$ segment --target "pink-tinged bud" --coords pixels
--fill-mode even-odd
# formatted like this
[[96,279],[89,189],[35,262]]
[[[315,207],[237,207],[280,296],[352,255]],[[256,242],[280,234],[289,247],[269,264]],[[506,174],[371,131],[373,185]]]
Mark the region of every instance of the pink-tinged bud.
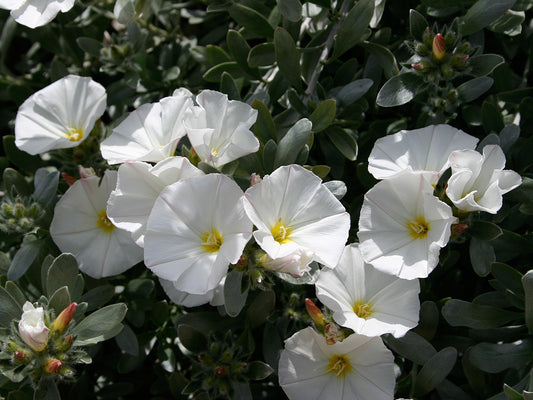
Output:
[[57,340],[55,344],[55,346],[56,350],[60,352],[64,352],[70,349],[72,345],[73,341],[74,338],[72,334],[71,334]]
[[59,372],[62,366],[62,364],[60,360],[55,359],[51,359],[43,366],[44,371],[48,374],[55,374]]
[[59,314],[59,315],[53,322],[51,326],[51,330],[59,332],[60,334],[64,332],[72,319],[76,311],[77,303],[73,302]]
[[327,319],[321,311],[310,299],[306,298],[305,301],[305,306],[308,313],[318,329],[322,330],[328,321]]
[[414,69],[418,71],[422,70],[423,68],[422,64],[419,62],[415,63],[413,63],[412,62],[411,67]]
[[250,177],[250,187],[256,184],[261,182],[262,180],[261,176],[259,174],[253,173],[252,173]]
[[96,174],[93,168],[89,167],[90,168],[86,168],[81,165],[78,165],[78,172],[80,176],[81,179],[87,178],[89,177],[96,176]]
[[458,235],[461,234],[466,231],[469,227],[467,224],[462,224],[462,223],[460,224],[456,224],[452,225],[452,232],[454,235]]
[[434,58],[439,61],[443,59],[446,54],[446,47],[445,43],[444,38],[441,33],[437,33],[433,39],[432,48]]
[[334,344],[337,342],[338,328],[335,324],[330,322],[325,325],[324,330],[324,334],[326,341],[327,344],[330,345]]
[[227,373],[227,369],[223,366],[217,366],[215,369],[215,374],[218,376],[222,377],[226,375]]
[[33,350],[37,352],[43,351],[46,347],[48,342],[49,329],[46,326],[44,320],[44,311],[42,307],[35,308],[32,303],[26,302],[23,306],[23,313],[18,324],[18,328],[19,334],[24,343],[29,346]]
[[64,173],[61,173],[62,178],[64,179],[69,186],[71,186],[76,182],[76,178],[75,178],[67,173],[63,172]]
[[21,364],[25,364],[29,362],[31,358],[31,354],[27,351],[23,350],[17,350],[13,355],[13,360],[17,363]]

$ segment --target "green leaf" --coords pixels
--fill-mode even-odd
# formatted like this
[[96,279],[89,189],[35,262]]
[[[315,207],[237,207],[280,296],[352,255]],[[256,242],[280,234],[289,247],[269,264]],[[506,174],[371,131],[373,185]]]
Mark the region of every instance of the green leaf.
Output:
[[[482,107],[482,124],[485,132],[499,132],[505,127],[503,117],[500,111],[499,107],[488,101],[484,101]],[[499,137],[497,141],[499,145]]]
[[368,50],[377,60],[379,64],[382,68],[386,78],[389,79],[399,73],[399,70],[396,59],[394,55],[388,48],[377,43],[365,41],[362,44],[364,48]]
[[223,72],[221,76],[220,87],[220,92],[227,94],[230,100],[241,100],[240,92],[235,81],[229,73]]
[[405,336],[396,339],[392,334],[387,334],[382,336],[385,343],[395,352],[419,365],[423,365],[430,359],[438,353],[433,346],[425,339],[412,331],[408,331]]
[[516,0],[478,0],[470,7],[465,16],[460,19],[459,28],[461,35],[466,36],[470,35],[482,29],[498,18],[514,4]]
[[71,333],[75,336],[75,345],[82,346],[90,344],[94,344],[113,337],[119,333],[122,328],[122,324],[121,323],[125,316],[127,311],[127,306],[123,303],[119,303],[106,306],[92,313],[75,326]]
[[244,291],[241,290],[243,277],[243,272],[233,269],[227,274],[226,279],[224,286],[224,290],[225,308],[227,313],[230,317],[234,317],[238,315],[244,306],[248,295],[248,288]]
[[261,361],[252,361],[249,365],[247,370],[246,375],[250,380],[261,380],[265,379],[273,373],[273,368],[269,365]]
[[214,66],[206,71],[203,76],[204,79],[209,82],[220,82],[223,73],[225,72],[229,73],[232,77],[237,78],[243,76],[243,72],[241,68],[236,61],[231,61],[229,62],[225,62]]
[[21,313],[22,315],[22,310],[15,299],[4,288],[0,286],[0,327],[4,327],[9,328],[11,325],[11,321],[15,319],[20,319]]
[[414,72],[407,72],[394,76],[385,83],[378,93],[376,101],[377,104],[382,107],[392,107],[405,104],[411,101],[422,89],[425,85],[423,78]]
[[253,329],[259,326],[264,323],[274,308],[276,298],[275,293],[271,290],[266,291],[260,291],[257,295],[253,300],[246,311],[245,318],[250,328]]
[[274,29],[267,19],[261,14],[255,10],[241,4],[235,3],[230,7],[229,12],[230,16],[241,25],[246,28],[246,30],[261,37],[268,38],[272,38],[274,33]]
[[274,43],[267,42],[269,43],[262,43],[255,46],[249,52],[247,61],[250,67],[269,66],[274,64],[276,60],[276,56]]
[[488,221],[476,220],[469,228],[468,232],[474,237],[481,240],[485,241],[489,241],[494,239],[498,237],[503,234],[502,229],[497,225]]
[[245,70],[249,68],[248,61],[248,56],[250,51],[250,47],[247,42],[239,32],[231,29],[227,32],[226,40],[229,50],[235,61]]
[[26,301],[26,297],[19,287],[13,282],[11,281],[7,281],[5,287],[6,290],[13,299],[17,303],[20,308],[21,310],[23,305]]
[[457,89],[461,102],[466,103],[470,102],[476,99],[483,94],[489,90],[493,84],[494,80],[489,77],[479,77],[468,81],[460,85]]
[[273,139],[269,139],[266,143],[263,149],[262,159],[264,168],[266,173],[271,173],[274,169],[274,162],[277,151],[277,146]]
[[439,310],[435,302],[431,301],[424,301],[420,307],[420,318],[418,326],[412,330],[427,340],[432,340],[434,337],[438,327],[440,315]]
[[139,343],[136,335],[130,327],[126,323],[121,331],[116,337],[115,335],[115,340],[122,351],[135,357],[139,356]]
[[101,54],[101,50],[103,46],[102,42],[92,38],[88,37],[77,37],[76,41],[78,45],[83,51],[96,58],[100,58]]
[[307,142],[309,139],[312,127],[312,123],[307,119],[303,118],[294,124],[291,128],[278,143],[277,149],[274,161],[274,169],[280,166],[294,163],[298,154]]
[[43,165],[40,157],[35,155],[30,155],[27,153],[18,149],[15,144],[15,137],[12,135],[8,135],[3,137],[3,146],[4,152],[7,157],[10,161],[12,163],[21,170],[28,172],[33,172]]
[[415,383],[415,396],[421,396],[433,390],[438,384],[442,382],[451,371],[457,359],[457,350],[453,347],[446,347],[426,361],[416,378]]
[[465,326],[470,328],[479,329],[499,327],[509,322],[523,318],[523,314],[505,310],[495,307],[476,304],[456,299],[452,299],[447,301],[442,309],[442,314],[448,323],[452,326]]
[[301,76],[300,55],[292,36],[284,29],[280,27],[277,27],[274,33],[274,44],[276,60],[279,69],[281,73],[289,82],[293,86],[300,91],[302,90],[301,81]]
[[524,297],[524,290],[522,284],[522,279],[523,275],[518,271],[510,266],[506,264],[498,262],[494,262],[491,266],[491,272],[494,277],[506,288],[516,295],[520,297]]
[[335,96],[339,102],[344,105],[349,105],[363,97],[366,92],[372,87],[373,81],[365,78],[353,81],[343,87],[337,92]]
[[22,247],[17,252],[14,256],[7,274],[7,279],[14,281],[23,276],[35,260],[38,258],[41,251],[45,246],[45,241],[37,239],[32,235],[27,235],[24,240]]
[[318,107],[314,110],[309,119],[312,123],[314,133],[317,133],[327,128],[332,122],[335,118],[336,108],[336,104],[335,100],[331,99],[327,99],[320,103]]
[[117,0],[115,4],[113,12],[119,23],[126,25],[134,19],[136,12],[135,8],[136,4],[136,0]]
[[530,333],[533,333],[533,270],[529,270],[522,278],[521,281],[524,289],[525,299],[525,316],[526,324]]
[[32,189],[30,184],[26,180],[22,174],[12,168],[6,168],[3,172],[3,182],[7,195],[11,197],[12,190],[14,190],[14,195],[26,196],[30,196],[32,193]]
[[47,282],[46,280],[47,295],[50,296],[60,287],[67,286],[70,292],[74,290],[79,272],[77,260],[71,253],[64,253],[57,257],[56,257],[50,266],[47,273]]
[[197,354],[208,349],[208,342],[206,338],[203,333],[193,327],[186,324],[179,324],[177,330],[179,339],[181,344],[188,350],[195,354]]
[[276,140],[276,127],[270,112],[268,108],[261,100],[255,99],[250,106],[258,111],[257,119],[255,123],[251,129],[254,134],[259,138],[261,142],[266,144],[269,139]]
[[337,180],[333,180],[333,181],[324,182],[323,185],[339,200],[340,200],[345,196],[347,192],[347,188],[346,184],[342,181]]
[[518,139],[520,135],[520,127],[514,124],[509,124],[502,129],[499,134],[500,141],[500,145],[505,154],[507,153]]
[[39,386],[35,389],[34,393],[33,400],[61,400],[60,394],[56,384],[53,378],[42,378],[39,382]]
[[503,391],[509,400],[525,400],[524,396],[515,390],[510,386],[504,383],[503,390]]
[[299,21],[302,17],[302,3],[298,0],[276,0],[278,8],[281,13],[286,19],[290,21],[295,22]]
[[34,178],[34,190],[33,197],[39,204],[45,208],[50,208],[57,202],[57,192],[59,176],[59,170],[50,171],[44,168],[41,168],[36,171]]
[[479,343],[472,348],[470,354],[470,359],[473,365],[483,371],[490,373],[498,373],[510,368],[518,368],[528,363],[533,353],[533,341],[527,338],[513,343]]
[[488,29],[494,32],[503,33],[514,36],[521,33],[522,29],[521,25],[525,20],[525,13],[522,11],[518,11],[508,10],[496,20],[491,23],[488,27]]
[[424,16],[415,9],[411,9],[409,12],[409,25],[410,33],[416,40],[422,41],[424,32],[430,26]]
[[55,310],[57,315],[71,304],[71,297],[67,286],[64,286],[57,289],[49,298],[49,307]]
[[88,304],[87,310],[91,311],[95,309],[104,305],[111,300],[115,292],[114,286],[109,284],[105,284],[96,287],[88,291],[81,297],[80,301]]
[[365,39],[365,35],[374,12],[374,0],[359,0],[345,17],[340,26],[334,42],[333,59],[338,57],[354,46]]
[[494,262],[496,258],[494,249],[489,242],[482,240],[473,237],[470,242],[469,249],[469,253],[472,266],[477,275],[483,277],[488,275],[490,271],[490,265]]
[[480,54],[469,58],[468,63],[472,69],[470,73],[475,76],[479,77],[488,75],[493,72],[494,69],[505,62],[505,60],[502,56],[495,54]]
[[214,66],[215,65],[232,61],[230,56],[220,47],[215,45],[207,45],[205,49],[205,54],[210,64]]
[[132,295],[132,297],[139,298],[148,298],[153,291],[155,287],[155,283],[152,279],[146,278],[136,278],[138,279],[133,279],[129,281],[126,287],[126,291]]
[[357,143],[353,137],[343,129],[336,126],[332,126],[325,131],[328,137],[334,145],[344,157],[351,161],[355,161],[357,157],[358,152],[358,148]]

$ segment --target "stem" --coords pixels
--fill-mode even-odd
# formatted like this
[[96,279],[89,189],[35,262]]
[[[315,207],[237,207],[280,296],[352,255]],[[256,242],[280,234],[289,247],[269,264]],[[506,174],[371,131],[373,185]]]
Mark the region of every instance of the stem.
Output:
[[315,90],[319,77],[321,73],[323,64],[327,59],[330,52],[333,46],[334,40],[338,32],[346,14],[352,2],[351,0],[344,0],[341,5],[339,12],[340,17],[338,19],[334,24],[325,42],[324,47],[321,54],[316,67],[309,81],[308,87],[305,92],[306,96],[304,100],[304,103],[308,101],[312,95]]

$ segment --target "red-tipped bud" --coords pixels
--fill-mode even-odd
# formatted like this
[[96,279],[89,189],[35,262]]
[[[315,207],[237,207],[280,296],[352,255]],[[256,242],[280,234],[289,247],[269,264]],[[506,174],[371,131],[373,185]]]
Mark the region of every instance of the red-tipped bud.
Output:
[[75,178],[67,173],[66,172],[62,172],[61,175],[62,177],[66,182],[69,186],[71,186],[76,182],[76,178]]
[[25,364],[30,361],[31,357],[31,355],[28,351],[22,350],[17,350],[13,355],[13,360],[17,363],[21,364]]
[[468,225],[466,224],[458,223],[460,224],[456,224],[452,225],[452,232],[454,235],[458,235],[463,233],[464,232],[468,229]]
[[433,55],[435,59],[439,61],[443,59],[446,54],[446,47],[444,38],[441,33],[437,33],[433,39],[432,48]]
[[50,359],[44,366],[43,368],[46,373],[51,374],[55,374],[59,372],[62,366],[62,364],[60,360],[56,359]]
[[215,374],[218,376],[222,377],[226,375],[227,374],[227,370],[226,367],[218,365],[215,369]]
[[51,330],[56,332],[63,333],[72,319],[74,315],[76,310],[77,304],[73,302],[59,314],[59,315],[53,322],[51,326]]
[[321,311],[310,299],[306,298],[305,301],[305,306],[308,313],[318,329],[322,330],[325,325],[328,321],[327,319]]
[[423,68],[422,64],[419,62],[415,62],[417,63],[413,63],[412,62],[411,67],[414,69],[418,71],[422,70]]

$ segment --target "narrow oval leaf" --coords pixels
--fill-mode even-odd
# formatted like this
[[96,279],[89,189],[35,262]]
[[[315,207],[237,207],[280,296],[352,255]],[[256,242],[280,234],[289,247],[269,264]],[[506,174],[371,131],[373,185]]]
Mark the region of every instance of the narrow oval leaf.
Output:
[[472,57],[468,59],[468,64],[472,69],[471,74],[478,77],[489,75],[494,69],[505,62],[505,60],[502,56],[495,54],[480,54]]
[[488,275],[490,271],[490,265],[496,260],[495,253],[494,249],[489,242],[472,237],[470,242],[469,249],[469,253],[472,266],[477,275],[483,277]]
[[417,396],[421,396],[433,390],[438,384],[442,382],[451,371],[457,359],[457,350],[453,347],[446,347],[440,351],[428,360],[426,362],[418,374],[415,381],[415,393]]
[[34,178],[34,191],[33,196],[35,200],[45,208],[50,208],[56,203],[57,197],[57,191],[59,180],[59,170],[51,171],[41,168],[36,171]]
[[250,106],[258,111],[257,119],[251,129],[254,134],[259,138],[262,143],[267,143],[269,139],[276,140],[276,127],[274,121],[268,108],[263,102],[258,99],[255,99]]
[[375,56],[384,73],[386,78],[389,79],[399,73],[398,65],[396,59],[394,55],[388,48],[377,43],[365,41],[363,43],[363,47],[368,50],[371,54]]
[[129,326],[125,324],[121,332],[115,337],[115,341],[116,341],[120,349],[126,353],[136,357],[139,355],[139,343],[137,337],[133,331]]
[[185,324],[179,324],[177,330],[179,339],[181,343],[185,348],[193,353],[197,354],[203,351],[208,349],[208,344],[207,339],[202,332],[189,325]]
[[472,101],[476,99],[486,92],[492,87],[494,80],[489,77],[478,77],[464,83],[460,85],[457,89],[460,99],[463,103],[467,103]]
[[263,37],[271,38],[274,33],[274,29],[267,19],[260,13],[253,9],[237,3],[235,3],[230,7],[229,12],[231,17],[250,32]]
[[255,46],[249,52],[247,61],[250,67],[269,66],[275,64],[276,58],[275,47],[273,43],[267,42],[269,43],[262,43]]
[[511,343],[479,343],[472,348],[470,354],[470,360],[472,364],[483,371],[490,373],[498,373],[510,368],[517,368],[529,362],[533,353],[533,340],[526,339]]
[[396,338],[390,334],[383,335],[384,342],[395,352],[419,365],[423,365],[438,352],[435,349],[429,342],[419,335],[409,330],[404,337]]
[[342,22],[338,32],[335,38],[333,56],[334,58],[338,57],[358,43],[364,40],[364,35],[368,28],[374,12],[374,0],[359,0],[346,16]]
[[30,196],[32,193],[32,189],[30,184],[26,180],[23,175],[16,170],[12,168],[6,168],[3,172],[3,183],[8,196],[12,195],[12,190],[15,197],[18,194],[22,196]]
[[495,307],[477,304],[455,299],[451,299],[445,303],[442,309],[442,314],[448,323],[452,326],[464,326],[477,329],[492,328],[501,326],[509,322],[523,318],[524,314],[505,310]]
[[408,72],[406,73],[400,74],[393,77],[386,82],[380,90],[377,96],[376,103],[382,107],[392,107],[405,104],[412,100],[421,90],[425,85],[423,78],[414,72]]
[[219,82],[223,73],[226,72],[236,78],[243,76],[243,72],[241,68],[236,61],[231,61],[229,62],[225,62],[212,67],[205,72],[203,76],[204,79],[209,82]]
[[487,221],[478,220],[473,222],[473,224],[469,227],[468,231],[472,236],[477,238],[481,240],[488,241],[495,239],[504,233],[498,225]]
[[525,314],[526,324],[530,333],[533,333],[533,270],[530,270],[522,277],[521,281],[524,289],[525,297]]
[[411,35],[417,40],[422,41],[424,32],[429,25],[427,21],[423,15],[415,9],[411,9],[409,13],[409,27]]
[[256,297],[253,300],[246,311],[245,319],[251,329],[253,329],[259,326],[264,323],[274,308],[275,304],[275,293],[271,290],[266,291],[260,291]]
[[221,76],[220,87],[220,92],[227,94],[230,100],[241,100],[240,92],[235,81],[229,73],[223,72]]
[[273,368],[269,365],[261,361],[252,361],[249,365],[246,375],[249,379],[254,380],[261,380],[265,379],[273,373]]
[[309,139],[312,127],[312,123],[307,119],[303,118],[294,124],[281,140],[279,141],[274,161],[274,168],[278,168],[280,166],[294,163],[298,155],[298,154]]
[[56,315],[58,314],[66,308],[71,304],[71,298],[67,285],[59,288],[50,296],[49,303],[49,307],[52,308],[56,311]]
[[54,259],[48,271],[46,284],[48,296],[51,296],[59,287],[67,286],[70,292],[74,289],[79,271],[76,258],[71,253],[64,253]]
[[248,55],[250,51],[250,47],[247,42],[239,32],[234,30],[229,30],[226,37],[226,40],[229,50],[235,61],[244,68],[248,68]]
[[281,27],[277,27],[274,33],[274,42],[276,61],[281,74],[286,78],[289,83],[300,91],[301,91],[301,76],[300,55],[292,37],[286,30]]
[[370,79],[365,78],[363,79],[359,79],[351,82],[339,90],[335,97],[337,98],[339,102],[345,105],[349,105],[363,97],[372,86],[374,82]]
[[10,328],[12,320],[16,319],[20,319],[22,312],[21,308],[13,298],[4,288],[0,286],[0,327]]
[[299,21],[302,17],[302,3],[298,0],[276,0],[277,5],[279,10],[283,16],[290,21],[295,22]]
[[229,316],[233,317],[237,316],[245,305],[248,294],[248,288],[243,292],[241,291],[241,287],[243,275],[242,271],[237,271],[234,269],[227,274],[226,279],[224,286],[224,291],[225,307],[226,311]]
[[25,242],[21,248],[17,252],[14,256],[7,274],[7,279],[15,281],[24,275],[33,262],[37,259],[42,248],[44,248],[45,244],[43,240],[36,239],[31,241],[25,239]]
[[474,33],[482,29],[498,18],[514,4],[516,0],[477,0],[470,8],[464,17],[460,19],[459,27],[461,35],[466,36]]
[[85,318],[73,328],[72,333],[75,337],[75,344],[80,346],[84,345],[97,343],[110,338],[118,334],[122,328],[122,324],[121,323],[125,316],[127,311],[127,306],[123,303],[119,303],[104,307],[94,312]]
[[18,149],[15,144],[15,137],[12,135],[7,135],[3,137],[3,146],[4,152],[10,162],[23,171],[29,172],[33,172],[43,165],[41,158],[37,155],[31,155],[25,152]]
[[498,262],[494,262],[491,266],[491,273],[505,288],[509,290],[516,295],[520,297],[524,297],[524,290],[522,284],[522,279],[523,275],[518,271],[510,266],[506,264]]
[[23,306],[23,305],[27,300],[26,296],[24,294],[20,288],[13,282],[11,281],[7,281],[5,287],[6,290],[13,299],[17,303],[20,308],[21,310]]
[[357,157],[358,152],[358,148],[357,143],[353,137],[342,129],[343,128],[333,126],[326,131],[328,137],[337,149],[346,158],[351,161],[355,161]]

